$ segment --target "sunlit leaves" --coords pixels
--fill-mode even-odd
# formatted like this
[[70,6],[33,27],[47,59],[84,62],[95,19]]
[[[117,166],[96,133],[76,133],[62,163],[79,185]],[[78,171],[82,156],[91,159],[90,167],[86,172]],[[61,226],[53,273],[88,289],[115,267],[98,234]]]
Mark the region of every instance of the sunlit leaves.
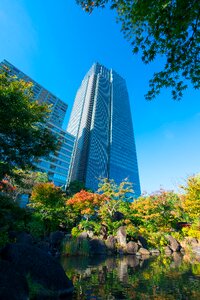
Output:
[[143,63],[148,64],[157,57],[161,57],[165,58],[161,71],[156,73],[150,81],[149,91],[146,95],[146,100],[151,100],[157,96],[162,88],[171,88],[172,92],[172,98],[177,101],[183,97],[183,92],[187,87],[187,83],[182,82],[190,81],[195,89],[200,89],[200,1],[194,0],[177,0],[173,1],[167,0],[148,0],[144,1],[132,0],[98,0],[94,1],[86,0],[76,0],[86,11],[91,13],[95,7],[103,7],[109,2],[110,8],[116,10],[118,15],[118,20],[122,25],[122,31],[125,37],[132,45],[134,54],[140,52]]

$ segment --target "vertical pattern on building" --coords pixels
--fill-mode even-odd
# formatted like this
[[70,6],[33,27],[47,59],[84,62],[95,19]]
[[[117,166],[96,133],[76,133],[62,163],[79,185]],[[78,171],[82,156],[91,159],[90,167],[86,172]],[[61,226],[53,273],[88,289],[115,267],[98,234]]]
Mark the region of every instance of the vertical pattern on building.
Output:
[[109,177],[115,179],[116,182],[119,183],[126,178],[131,182],[133,182],[134,188],[136,195],[140,195],[140,187],[138,171],[137,158],[134,137],[131,114],[129,99],[125,81],[122,77],[117,74],[116,72],[112,71],[112,93],[111,116],[110,146]]
[[110,85],[108,80],[100,74],[98,74],[97,79],[95,95],[95,99],[93,107],[92,121],[91,126],[90,133],[89,150],[87,164],[87,169],[85,185],[95,190],[97,188],[98,182],[99,177],[108,177],[108,158],[109,136],[109,117],[110,95]]
[[69,181],[79,180],[85,183],[87,187],[97,190],[98,184],[98,177],[107,177],[114,180],[118,183],[127,178],[133,183],[136,196],[140,196],[140,187],[136,153],[133,130],[129,100],[125,81],[116,72],[112,71],[97,63],[93,65],[86,75],[76,96],[74,105],[67,130],[76,137],[76,141],[74,149]]

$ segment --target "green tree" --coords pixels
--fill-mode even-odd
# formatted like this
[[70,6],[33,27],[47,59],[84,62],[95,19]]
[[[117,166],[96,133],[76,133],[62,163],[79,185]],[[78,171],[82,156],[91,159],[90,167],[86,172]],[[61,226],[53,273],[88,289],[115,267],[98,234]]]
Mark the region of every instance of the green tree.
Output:
[[2,179],[7,173],[9,176],[14,168],[18,168],[25,169],[33,167],[33,161],[39,157],[46,156],[52,151],[56,150],[58,144],[55,136],[45,127],[50,111],[50,107],[46,104],[40,104],[36,101],[33,100],[33,95],[31,89],[31,84],[24,81],[16,79],[1,71],[0,76],[0,179]]
[[106,178],[100,179],[98,192],[104,195],[107,199],[106,203],[102,208],[102,212],[104,211],[112,218],[114,214],[119,208],[120,206],[124,208],[124,202],[125,202],[129,203],[132,199],[134,191],[133,191],[132,187],[132,183],[131,183],[126,180],[122,181],[118,186],[113,179],[110,180]]
[[119,185],[114,182],[116,181],[105,178],[100,180],[98,192],[104,195],[106,199],[105,203],[100,207],[99,212],[99,217],[101,218],[102,224],[106,225],[108,230],[108,234],[113,234],[122,224],[126,223],[126,218],[127,220],[129,210],[130,202],[133,198],[133,193],[132,184],[126,180],[121,182]]
[[187,216],[189,221],[199,221],[200,223],[200,174],[197,174],[199,175],[189,177],[187,181],[187,185],[182,187],[184,189],[185,193],[183,196],[183,204],[184,210]]
[[53,184],[54,183],[40,183],[34,186],[30,200],[29,207],[33,208],[33,214],[35,219],[39,219],[43,222],[45,229],[45,235],[53,231],[58,229],[60,225],[64,226],[67,224],[66,213],[65,197],[61,189]]
[[200,0],[148,0],[144,1],[130,0],[76,0],[87,12],[91,13],[95,7],[100,7],[104,8],[107,3],[110,3],[111,9],[115,9],[118,15],[118,19],[122,24],[122,28],[125,38],[129,40],[133,48],[133,53],[140,52],[143,62],[147,64],[154,60],[158,56],[164,56],[165,60],[163,70],[154,74],[150,82],[150,87],[145,99],[151,100],[160,93],[161,87],[172,88],[172,95],[173,99],[177,100],[181,99],[183,92],[187,87],[185,80],[190,81],[195,89],[200,89]]

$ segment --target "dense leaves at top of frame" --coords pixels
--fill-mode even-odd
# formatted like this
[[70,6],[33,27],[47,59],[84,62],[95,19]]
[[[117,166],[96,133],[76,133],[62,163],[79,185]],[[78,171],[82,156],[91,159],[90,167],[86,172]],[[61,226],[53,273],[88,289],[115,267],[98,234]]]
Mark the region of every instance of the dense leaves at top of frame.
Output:
[[163,68],[160,72],[154,73],[153,77],[150,81],[149,90],[146,96],[146,100],[151,100],[157,96],[160,92],[161,88],[165,87],[172,89],[172,97],[175,101],[181,99],[183,92],[187,87],[187,81],[190,81],[195,89],[200,89],[200,0],[106,0],[77,0],[77,3],[81,5],[85,11],[91,13],[95,7],[100,7],[104,8],[106,4],[110,3],[110,8],[116,10],[118,15],[118,19],[122,24],[122,30],[125,36],[130,42],[133,48],[133,53],[140,53],[144,63],[149,63],[154,60],[156,56],[161,56],[165,57]]

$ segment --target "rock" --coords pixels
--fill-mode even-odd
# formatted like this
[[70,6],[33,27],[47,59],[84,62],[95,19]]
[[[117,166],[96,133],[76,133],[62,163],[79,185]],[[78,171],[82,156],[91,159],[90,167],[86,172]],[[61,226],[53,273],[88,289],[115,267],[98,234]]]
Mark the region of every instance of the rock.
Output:
[[89,241],[90,249],[90,254],[93,255],[105,255],[106,253],[106,246],[104,242],[104,241],[101,240],[97,238],[94,238]]
[[126,246],[126,227],[124,226],[122,226],[118,228],[117,233],[117,241],[120,246]]
[[185,249],[183,248],[181,248],[180,251],[184,256],[185,253]]
[[159,255],[160,253],[161,252],[157,249],[151,249],[150,251],[151,255]]
[[138,250],[139,247],[137,243],[131,241],[127,243],[127,247],[126,250],[127,248],[127,253],[130,254],[136,254]]
[[61,231],[54,231],[56,232],[52,232],[50,235],[50,242],[53,247],[60,247],[62,241],[64,237],[64,233]]
[[148,249],[148,245],[147,241],[144,237],[140,236],[138,236],[138,241],[137,242],[139,246],[143,248]]
[[193,246],[192,250],[194,254],[200,257],[200,246]]
[[180,251],[181,247],[180,243],[174,238],[171,236],[169,235],[165,238],[169,241],[169,245],[172,250],[172,251],[176,252]]
[[113,216],[113,220],[116,221],[120,221],[124,219],[124,214],[118,211],[116,211]]
[[136,255],[137,257],[141,257],[141,253],[139,252],[137,252]]
[[131,268],[136,268],[139,264],[139,257],[138,257],[134,255],[135,256],[128,255],[126,259],[128,266],[133,267]]
[[107,240],[105,242],[107,249],[113,252],[117,251],[116,250],[116,245],[117,241],[115,237],[113,236],[108,236]]
[[1,254],[2,258],[12,263],[14,268],[21,274],[25,276],[29,275],[33,281],[40,284],[45,288],[52,291],[57,295],[64,295],[69,293],[73,291],[73,287],[72,283],[68,278],[65,273],[58,261],[38,248],[34,246],[28,246],[30,245],[15,243],[17,244],[9,244],[3,249]]
[[172,266],[177,267],[181,265],[182,261],[182,255],[181,254],[177,252],[173,252],[172,256],[173,258],[173,262]]
[[150,251],[144,248],[140,248],[138,252],[142,255],[148,255],[146,256],[150,255]]
[[169,246],[165,246],[167,247],[164,247],[164,251],[166,255],[171,255],[173,251],[172,250]]
[[101,227],[100,231],[100,235],[102,239],[107,239],[107,226],[106,226],[102,224]]
[[5,300],[27,300],[29,297],[29,293],[27,281],[25,277],[17,272],[11,263],[10,263],[6,261],[0,260],[0,271],[1,269],[0,276],[0,299]]
[[25,232],[19,232],[21,233],[17,234],[16,241],[18,243],[20,243],[32,245],[34,243],[34,239],[33,239],[32,235]]
[[78,237],[79,241],[81,239],[87,239],[88,237],[88,233],[87,232],[83,232],[79,234]]
[[49,243],[44,241],[41,241],[37,243],[37,247],[41,249],[43,251],[47,253],[50,253],[50,244]]
[[94,236],[94,232],[90,230],[91,231],[87,231],[88,236],[89,238],[93,238]]
[[122,247],[118,247],[117,249],[117,253],[120,255],[122,255],[126,254],[126,252],[124,248]]

